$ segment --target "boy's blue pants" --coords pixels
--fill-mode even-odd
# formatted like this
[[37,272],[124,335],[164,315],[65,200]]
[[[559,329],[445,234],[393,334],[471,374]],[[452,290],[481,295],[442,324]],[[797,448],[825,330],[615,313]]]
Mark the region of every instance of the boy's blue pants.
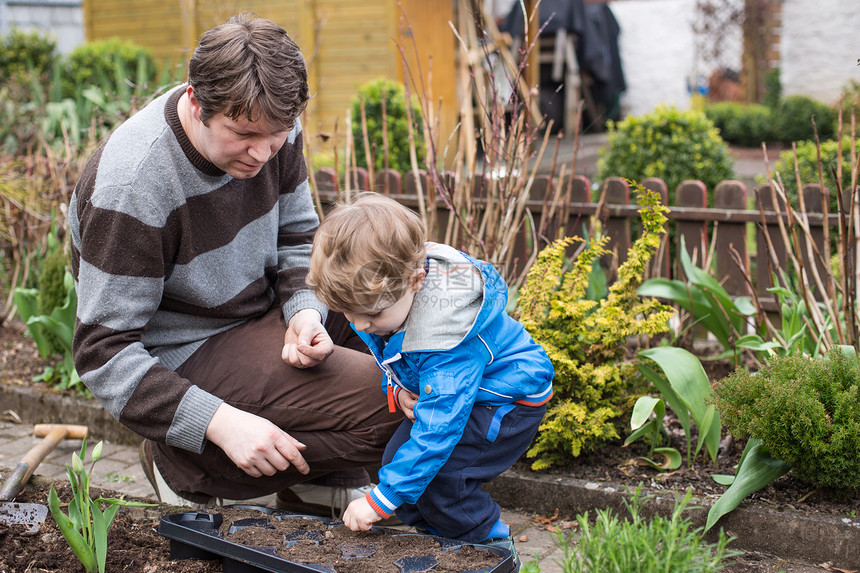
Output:
[[[499,407],[475,406],[469,419],[461,439],[444,465],[415,504],[403,504],[396,511],[397,517],[406,524],[425,529],[443,536],[474,543],[486,540],[500,516],[500,508],[482,488],[482,484],[493,479],[514,464],[530,445],[546,411],[546,406],[535,407],[513,404]],[[382,461],[383,465],[390,462],[400,445],[409,439],[412,422],[407,419],[399,427],[387,445]]]

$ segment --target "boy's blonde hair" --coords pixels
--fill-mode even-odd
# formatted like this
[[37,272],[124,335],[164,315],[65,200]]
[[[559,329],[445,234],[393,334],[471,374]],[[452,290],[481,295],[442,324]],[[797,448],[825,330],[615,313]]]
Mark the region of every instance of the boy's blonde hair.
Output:
[[341,203],[328,213],[316,233],[306,282],[322,302],[334,311],[351,311],[359,309],[379,309],[394,303],[405,294],[418,270],[423,269],[426,255],[424,245],[426,234],[424,225],[416,213],[392,199],[372,192],[361,194],[350,203]]

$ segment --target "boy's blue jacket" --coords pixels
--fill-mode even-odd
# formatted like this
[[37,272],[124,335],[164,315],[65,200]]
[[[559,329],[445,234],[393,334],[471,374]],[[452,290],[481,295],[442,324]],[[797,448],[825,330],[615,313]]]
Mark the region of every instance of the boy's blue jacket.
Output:
[[[379,485],[367,496],[375,511],[387,518],[404,502],[415,503],[446,461],[461,437],[472,410],[476,406],[494,407],[516,403],[537,406],[546,403],[552,395],[553,366],[542,347],[535,342],[522,325],[507,314],[507,284],[490,264],[476,260],[447,245],[427,243],[427,275],[414,300],[404,327],[385,342],[380,336],[357,331],[368,346],[386,375],[383,386],[391,401],[404,389],[420,397],[413,410],[415,417],[409,440],[400,447],[391,462],[379,470]],[[494,437],[492,426],[488,431],[488,440]],[[507,409],[501,408],[497,417],[503,416]]]

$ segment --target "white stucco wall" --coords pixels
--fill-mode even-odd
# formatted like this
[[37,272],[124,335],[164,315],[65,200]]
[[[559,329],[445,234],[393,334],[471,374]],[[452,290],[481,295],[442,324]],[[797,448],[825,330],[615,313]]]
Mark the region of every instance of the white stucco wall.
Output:
[[622,115],[640,115],[651,111],[659,104],[674,105],[681,108],[690,107],[690,98],[687,82],[695,67],[693,27],[695,15],[695,0],[622,0],[608,4],[620,27],[619,50],[628,90],[622,95]]
[[[694,31],[695,0],[613,0],[609,5],[621,28],[619,46],[628,88],[622,99],[622,110],[625,115],[638,115],[649,112],[660,103],[686,108],[692,103],[686,83],[698,73],[708,76],[713,69],[696,56]],[[784,95],[802,94],[830,103],[835,103],[851,80],[860,82],[860,68],[856,65],[860,57],[860,0],[783,0],[783,18],[780,71]],[[725,30],[734,36],[726,45],[728,52],[722,59],[722,64],[740,71],[742,42],[739,28]]]
[[12,28],[16,28],[26,32],[37,31],[52,36],[56,41],[56,48],[59,53],[68,53],[85,41],[82,2],[81,0],[5,0],[5,6],[0,7],[0,12],[4,18],[3,27],[4,32]]
[[860,82],[860,67],[856,64],[860,58],[860,1],[851,0],[783,0],[783,40],[780,47],[781,55],[780,77],[784,95],[802,94],[830,103],[835,103],[851,79]]

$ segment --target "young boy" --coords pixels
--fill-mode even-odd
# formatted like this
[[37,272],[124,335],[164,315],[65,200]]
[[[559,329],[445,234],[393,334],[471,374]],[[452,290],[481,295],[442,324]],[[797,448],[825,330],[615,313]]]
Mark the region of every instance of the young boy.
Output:
[[368,530],[373,523],[395,513],[405,523],[434,534],[474,543],[493,543],[514,550],[508,526],[500,520],[500,509],[481,485],[499,475],[522,455],[535,435],[552,393],[553,366],[542,347],[535,343],[523,326],[506,313],[508,287],[493,267],[443,244],[425,243],[425,228],[416,214],[388,197],[366,192],[349,204],[339,205],[328,214],[315,235],[307,283],[321,301],[333,310],[342,311],[372,352],[385,375],[384,387],[392,413],[398,405],[407,416],[386,447],[378,485],[363,498],[352,501],[342,519],[351,530]]

